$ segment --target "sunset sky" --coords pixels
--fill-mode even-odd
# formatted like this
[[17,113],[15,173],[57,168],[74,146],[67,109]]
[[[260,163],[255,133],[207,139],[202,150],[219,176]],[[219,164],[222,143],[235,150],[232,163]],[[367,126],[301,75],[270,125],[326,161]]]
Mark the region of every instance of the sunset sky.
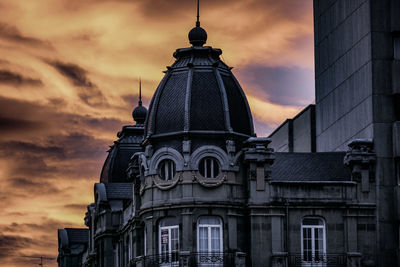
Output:
[[[175,49],[189,46],[187,35],[195,23],[195,0],[0,0],[0,250],[0,266],[37,266],[38,260],[20,256],[36,256],[57,257],[57,229],[67,227],[84,227],[83,220],[87,205],[93,201],[93,184],[99,181],[100,170],[106,156],[106,151],[123,125],[132,124],[131,111],[137,105],[138,77],[142,78],[143,102],[147,106],[167,66],[172,64]],[[258,136],[265,136],[286,119],[314,101],[313,42],[312,0],[201,0],[200,24],[208,33],[207,45],[223,49],[222,58],[233,70],[247,96]],[[44,266],[57,266],[56,260],[44,261]]]

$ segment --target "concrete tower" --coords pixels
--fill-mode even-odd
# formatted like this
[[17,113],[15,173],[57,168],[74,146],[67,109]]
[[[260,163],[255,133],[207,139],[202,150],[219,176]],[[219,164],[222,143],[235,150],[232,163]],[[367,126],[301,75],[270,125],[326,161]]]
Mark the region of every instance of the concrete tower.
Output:
[[377,242],[376,247],[380,266],[398,266],[399,235],[398,188],[398,173],[396,173],[396,164],[399,171],[399,126],[400,60],[399,50],[400,46],[399,34],[400,30],[400,0],[314,0],[315,50],[316,104],[316,125],[317,151],[333,151],[346,150],[348,141],[359,138],[368,138],[373,140],[377,158],[375,174],[376,189],[377,195],[376,204],[377,208],[376,215]]

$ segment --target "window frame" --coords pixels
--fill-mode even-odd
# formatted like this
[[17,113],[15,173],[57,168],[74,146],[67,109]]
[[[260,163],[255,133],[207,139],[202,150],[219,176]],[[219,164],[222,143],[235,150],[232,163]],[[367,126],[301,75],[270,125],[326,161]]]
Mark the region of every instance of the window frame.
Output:
[[[159,223],[158,232],[158,247],[159,255],[160,259],[159,260],[160,266],[166,265],[171,266],[168,264],[173,264],[173,266],[180,263],[179,262],[178,253],[180,250],[180,237],[179,224],[176,223],[176,224],[164,226],[161,225],[163,220],[162,219]],[[168,231],[168,248],[167,252],[163,253],[161,238],[162,239],[161,233],[164,229]],[[176,229],[177,231],[177,242],[178,246],[177,250],[172,249],[171,243],[172,237],[171,233],[173,232],[171,231]],[[169,262],[163,262],[163,259],[164,255],[168,255]],[[174,256],[175,257],[176,261],[172,261]]]
[[[173,180],[176,174],[176,163],[173,159],[169,158],[163,158],[157,165],[157,173],[161,180],[165,182],[168,182]],[[161,165],[164,164],[164,173],[167,173],[168,179],[167,178],[162,176]],[[172,164],[172,170],[170,174],[170,171],[171,166]],[[166,164],[167,161],[170,164]],[[173,176],[169,177],[171,173],[171,175]]]
[[[216,253],[211,250],[212,243],[211,245],[212,240],[211,235],[211,229],[214,228],[218,228],[219,230],[219,235],[220,245],[219,252],[215,252],[218,253],[223,253],[223,225],[222,220],[220,217],[216,216],[200,216],[197,221],[197,251],[199,254],[204,253],[211,254]],[[207,241],[208,239],[207,246],[207,250],[206,252],[202,251],[200,251],[200,228],[202,227],[207,229]],[[213,217],[218,219],[219,220],[219,224],[208,224],[200,223],[200,220],[205,217]]]
[[[301,256],[302,266],[315,266],[317,267],[322,266],[326,266],[327,259],[326,250],[326,224],[324,219],[320,217],[307,217],[309,216],[302,218],[301,225]],[[311,238],[310,236],[311,242],[311,261],[307,260],[305,260],[304,245],[304,229],[311,229]],[[322,259],[320,255],[319,258],[323,260],[315,260],[315,256],[316,252],[315,245],[317,240],[315,238],[315,231],[318,231],[318,229],[322,229],[322,243],[323,247],[322,252]],[[316,219],[321,221],[323,223],[320,225],[304,224],[304,219]]]
[[[198,168],[200,175],[207,179],[215,179],[220,175],[221,171],[221,164],[217,158],[212,156],[205,156],[200,159],[197,168],[198,166]],[[208,164],[206,163],[210,162],[210,171],[211,177],[209,177],[207,176]],[[214,177],[215,163],[218,167],[218,171],[216,175]],[[202,171],[200,167],[201,166],[204,161],[204,171],[202,174]]]

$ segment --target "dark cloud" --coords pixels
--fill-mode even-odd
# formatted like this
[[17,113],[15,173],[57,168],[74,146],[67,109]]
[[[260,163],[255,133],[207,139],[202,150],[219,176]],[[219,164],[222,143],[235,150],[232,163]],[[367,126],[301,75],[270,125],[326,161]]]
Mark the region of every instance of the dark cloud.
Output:
[[[48,158],[54,158],[65,159],[65,152],[64,148],[60,145],[56,146],[57,145],[50,145],[38,144],[30,142],[20,141],[7,141],[0,143],[0,151],[8,151],[8,155],[16,155],[21,156],[29,154],[32,154],[40,156],[44,155]],[[20,155],[21,152],[24,155]]]
[[9,184],[11,188],[15,188],[17,190],[21,190],[33,193],[37,193],[56,194],[60,192],[61,191],[52,184],[48,182],[40,180],[34,177],[27,178],[21,177],[13,177],[8,180]]
[[30,247],[33,241],[31,238],[24,237],[17,235],[7,235],[0,233],[0,259],[7,257],[11,255],[15,255],[17,251],[25,248]]
[[43,85],[43,82],[39,79],[35,79],[27,77],[25,77],[22,75],[18,73],[12,72],[8,70],[0,70],[0,84],[7,84],[15,86],[23,86],[27,85],[34,86],[39,86]]
[[[47,234],[52,235],[54,239],[54,231],[57,229],[62,228],[76,227],[76,225],[69,223],[71,222],[57,220],[42,216],[43,217],[37,218],[36,223],[20,223],[14,222],[7,224],[0,225],[0,233],[8,233],[31,232]],[[48,233],[52,231],[53,233]]]
[[21,118],[13,118],[2,116],[0,113],[0,133],[6,133],[21,132],[32,131],[41,129],[46,126],[45,122],[39,121],[31,121]]
[[[9,176],[10,181],[13,186],[18,186],[22,190],[30,190],[46,188],[49,193],[57,193],[58,189],[50,184],[44,182],[44,180],[55,179],[69,177],[69,179],[86,179],[89,177],[97,176],[106,155],[107,145],[107,141],[95,138],[91,136],[78,133],[70,133],[66,135],[49,136],[40,144],[28,142],[16,141],[6,141],[0,142],[0,153],[7,156]],[[28,179],[19,177],[30,177]]]
[[27,45],[36,46],[42,46],[46,48],[51,48],[51,44],[47,41],[40,40],[40,39],[23,35],[19,30],[19,29],[14,26],[10,25],[9,24],[0,22],[0,38],[3,39],[23,44]]
[[87,71],[77,65],[69,63],[64,63],[57,61],[53,62],[47,62],[51,65],[56,68],[59,72],[70,80],[75,86],[94,87],[96,86],[88,79],[87,75]]
[[132,107],[132,109],[137,106],[138,100],[138,94],[125,94],[127,95],[122,95],[121,98],[126,104],[127,106]]
[[52,66],[61,74],[69,80],[77,89],[77,93],[81,100],[85,103],[90,106],[95,106],[99,108],[109,107],[108,101],[104,95],[98,87],[87,77],[88,73],[85,69],[75,64],[69,63],[65,63],[58,61],[45,61]]
[[67,102],[65,99],[61,98],[49,98],[48,100],[51,105],[59,107],[62,106],[66,106]]
[[[7,98],[0,96],[0,133],[9,135],[16,134],[24,134],[24,137],[39,137],[41,132],[45,135],[50,135],[61,130],[66,130],[76,132],[86,133],[89,131],[98,131],[111,133],[113,134],[120,130],[123,125],[130,124],[131,122],[113,118],[97,118],[86,115],[82,115],[62,112],[53,106],[61,107],[65,105],[65,101],[59,98],[48,99],[50,105],[46,105],[33,102]],[[129,114],[132,110],[126,106],[126,113]]]
[[271,102],[282,105],[293,105],[302,106],[313,101],[314,97],[314,87],[310,85],[314,78],[314,73],[312,69],[301,68],[297,67],[272,67],[256,65],[250,65],[239,71],[238,75],[243,83],[249,84],[257,90],[260,98],[268,98]]

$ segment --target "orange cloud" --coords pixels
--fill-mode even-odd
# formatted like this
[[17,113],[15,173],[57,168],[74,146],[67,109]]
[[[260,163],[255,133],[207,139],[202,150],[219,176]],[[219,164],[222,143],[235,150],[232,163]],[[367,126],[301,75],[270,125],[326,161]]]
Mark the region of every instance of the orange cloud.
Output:
[[[166,0],[69,0],[15,1],[0,0],[0,154],[0,207],[2,214],[0,221],[0,266],[24,266],[38,262],[31,258],[21,257],[26,255],[57,257],[57,227],[83,227],[84,208],[93,200],[93,183],[97,181],[108,147],[116,137],[116,132],[124,125],[132,123],[131,112],[137,102],[138,78],[142,78],[144,103],[148,104],[167,66],[173,63],[172,54],[176,48],[188,46],[187,34],[194,25],[195,15],[195,1]],[[223,0],[219,1],[203,0],[201,4],[201,23],[208,33],[208,44],[223,49],[223,60],[235,68],[237,77],[246,77],[256,67],[262,74],[263,68],[313,69],[313,57],[312,0],[282,0]],[[242,85],[247,95],[259,135],[265,135],[277,125],[300,110],[301,104],[310,98],[283,104],[271,97],[273,84],[268,80],[261,86],[250,79],[243,78]],[[46,262],[45,266],[57,266],[54,260]],[[298,88],[295,80],[289,87]]]

